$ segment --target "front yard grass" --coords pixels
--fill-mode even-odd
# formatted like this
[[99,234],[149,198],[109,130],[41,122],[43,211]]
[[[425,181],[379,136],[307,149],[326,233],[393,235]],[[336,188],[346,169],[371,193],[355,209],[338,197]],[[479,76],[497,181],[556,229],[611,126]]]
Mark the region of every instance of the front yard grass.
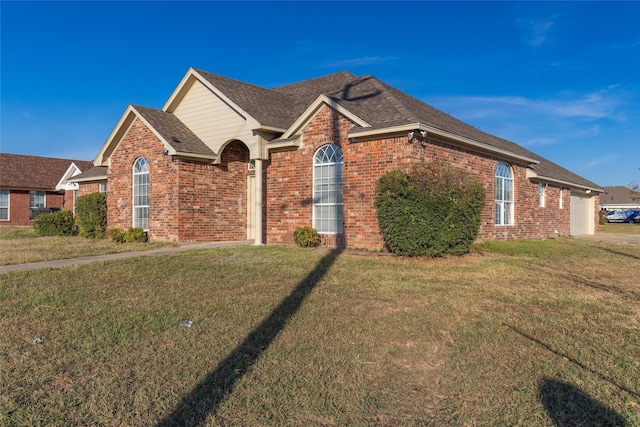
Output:
[[489,242],[477,246],[469,256],[438,259],[407,259],[366,252],[247,246],[213,249],[0,275],[1,324],[0,424],[10,426],[35,425],[367,425],[542,426],[565,425],[640,425],[640,288],[638,284],[639,246],[571,239],[539,241]]
[[0,227],[0,265],[5,265],[73,258],[152,249],[170,245],[170,243],[142,243],[120,244],[114,242],[109,239],[90,239],[79,236],[38,236],[32,227]]
[[623,236],[640,237],[640,224],[636,223],[607,223],[599,225],[598,234],[606,236]]

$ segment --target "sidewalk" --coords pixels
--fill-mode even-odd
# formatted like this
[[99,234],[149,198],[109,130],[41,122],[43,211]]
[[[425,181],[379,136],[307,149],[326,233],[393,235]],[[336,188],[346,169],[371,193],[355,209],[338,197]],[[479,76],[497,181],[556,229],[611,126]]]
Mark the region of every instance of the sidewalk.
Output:
[[135,257],[159,255],[197,249],[206,249],[226,246],[243,245],[247,245],[254,244],[250,241],[242,242],[224,242],[204,243],[188,244],[172,247],[154,249],[143,251],[127,252],[94,256],[68,259],[63,259],[29,263],[0,266],[0,274],[7,272],[18,271],[27,271],[42,268],[56,268],[74,265],[85,264],[98,261],[108,261]]
[[623,243],[640,244],[640,237],[622,236],[612,236],[590,235],[579,235],[575,237],[577,238],[602,241],[618,243]]

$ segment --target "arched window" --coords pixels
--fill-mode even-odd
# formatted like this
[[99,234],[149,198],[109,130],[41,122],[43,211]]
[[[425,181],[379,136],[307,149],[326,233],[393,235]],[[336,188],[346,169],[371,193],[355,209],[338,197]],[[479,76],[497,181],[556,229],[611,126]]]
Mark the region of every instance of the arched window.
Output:
[[140,157],[134,162],[133,169],[133,227],[139,227],[146,231],[149,229],[149,164],[145,157]]
[[496,168],[495,177],[495,225],[513,225],[513,202],[514,198],[513,189],[513,179],[511,169],[511,167],[505,163],[499,162]]
[[319,233],[332,234],[341,234],[343,231],[343,154],[339,147],[335,145],[325,145],[318,150],[314,156],[313,183],[313,221],[314,227]]

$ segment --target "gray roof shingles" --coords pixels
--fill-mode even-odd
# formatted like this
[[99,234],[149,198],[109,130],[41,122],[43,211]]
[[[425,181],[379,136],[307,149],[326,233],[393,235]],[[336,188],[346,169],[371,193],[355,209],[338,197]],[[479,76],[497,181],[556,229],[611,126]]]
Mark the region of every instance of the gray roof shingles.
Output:
[[165,140],[176,152],[194,154],[208,157],[215,158],[215,153],[181,121],[174,114],[159,110],[141,106],[134,105],[133,107]]

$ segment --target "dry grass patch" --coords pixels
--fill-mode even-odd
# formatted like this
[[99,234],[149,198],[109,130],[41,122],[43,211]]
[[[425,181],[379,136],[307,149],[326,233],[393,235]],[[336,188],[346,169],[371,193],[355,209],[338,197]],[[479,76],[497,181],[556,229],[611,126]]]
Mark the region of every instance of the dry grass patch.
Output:
[[[640,311],[637,277],[640,247],[561,238],[554,241],[485,243],[467,257],[430,260],[400,258],[349,251],[335,255],[323,249],[304,250],[288,247],[240,247],[205,250],[51,270],[3,274],[0,286],[3,368],[0,374],[0,423],[7,425],[393,425],[639,425]],[[43,337],[44,344],[32,344],[33,337]],[[193,320],[192,327],[180,326],[183,320]]]
[[640,224],[636,223],[607,223],[599,225],[598,234],[606,236],[625,236],[640,237]]
[[171,245],[167,243],[142,243],[120,244],[114,242],[109,239],[90,239],[79,236],[37,236],[32,227],[0,227],[0,265],[7,265],[91,256],[145,250]]

